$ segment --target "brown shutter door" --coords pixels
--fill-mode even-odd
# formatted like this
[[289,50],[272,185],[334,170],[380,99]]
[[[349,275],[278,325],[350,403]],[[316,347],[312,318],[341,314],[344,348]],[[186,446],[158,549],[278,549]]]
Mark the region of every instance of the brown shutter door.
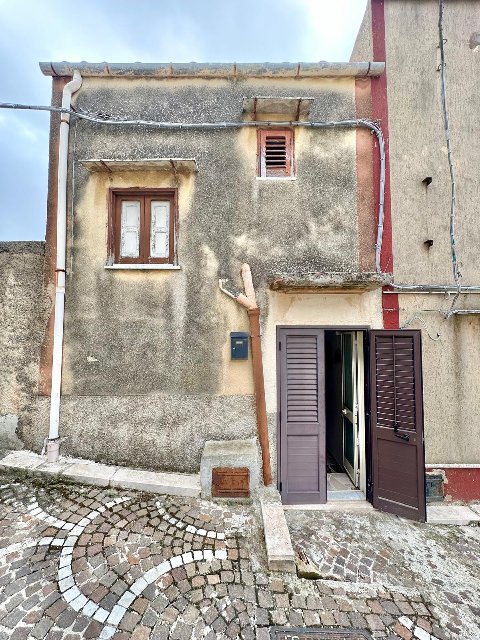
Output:
[[324,370],[324,331],[319,329],[289,329],[279,329],[280,411],[280,474],[283,503],[290,504],[322,503],[326,501],[325,431]]
[[373,481],[373,507],[421,522],[426,520],[423,430],[423,415],[420,331],[371,331],[371,389],[372,409],[371,414]]

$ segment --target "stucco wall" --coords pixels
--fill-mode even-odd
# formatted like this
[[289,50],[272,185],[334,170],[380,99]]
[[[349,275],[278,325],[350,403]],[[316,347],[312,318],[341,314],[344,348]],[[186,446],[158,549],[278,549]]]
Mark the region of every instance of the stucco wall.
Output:
[[0,248],[0,448],[21,448],[22,444],[19,437],[30,419],[30,411],[37,389],[39,358],[39,349],[44,336],[46,303],[43,284],[44,242],[1,242]]
[[[256,132],[252,129],[187,132],[89,124],[81,121],[72,126],[70,153],[73,169],[69,183],[70,198],[64,372],[61,426],[65,451],[106,461],[129,462],[144,467],[196,471],[205,439],[250,437],[256,433],[250,362],[230,362],[229,331],[248,330],[246,313],[218,290],[218,278],[229,278],[239,285],[239,266],[246,260],[251,266],[262,312],[268,388],[271,384],[275,338],[271,329],[288,315],[267,286],[269,276],[332,271],[348,273],[358,271],[356,140],[355,130],[295,130],[296,180],[281,181],[256,180]],[[271,95],[314,97],[310,120],[344,119],[355,115],[354,79],[203,80],[86,78],[76,100],[78,108],[123,116],[169,121],[242,121],[242,96]],[[113,271],[104,268],[107,262],[107,188],[136,187],[178,187],[179,197],[178,271]],[[151,157],[196,158],[199,173],[190,174],[148,171],[90,174],[78,161],[91,158],[141,159]],[[296,322],[308,317],[319,324],[310,300]],[[45,420],[46,408],[39,403],[39,421]]]
[[[453,284],[449,229],[450,201],[450,180],[441,104],[439,63],[438,4],[436,0],[386,1],[386,23],[394,266],[396,282]],[[445,320],[441,312],[448,310],[451,301],[438,296],[400,295],[400,322],[407,323],[419,312],[431,335],[441,334],[440,340],[434,342],[428,336],[423,324],[417,319],[409,326],[422,329],[424,353],[423,359],[426,448],[427,462],[480,463],[480,409],[478,403],[480,380],[478,373],[480,334],[478,317],[458,317]],[[480,119],[480,47],[471,47],[472,34],[480,32],[480,1],[445,1],[444,27],[447,89],[453,159],[456,171],[457,201],[457,250],[463,284],[480,284],[478,253],[480,230],[478,222],[478,168],[480,164]],[[458,307],[480,308],[479,296],[460,296]],[[432,176],[432,182],[427,188],[421,181],[427,176]],[[435,243],[428,249],[423,241],[431,239]]]

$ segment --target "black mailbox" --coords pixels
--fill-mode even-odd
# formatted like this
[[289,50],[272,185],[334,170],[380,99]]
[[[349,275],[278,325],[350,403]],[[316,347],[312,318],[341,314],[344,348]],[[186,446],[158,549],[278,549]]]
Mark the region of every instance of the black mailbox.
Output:
[[249,334],[245,332],[230,332],[231,344],[231,360],[248,359],[248,342]]

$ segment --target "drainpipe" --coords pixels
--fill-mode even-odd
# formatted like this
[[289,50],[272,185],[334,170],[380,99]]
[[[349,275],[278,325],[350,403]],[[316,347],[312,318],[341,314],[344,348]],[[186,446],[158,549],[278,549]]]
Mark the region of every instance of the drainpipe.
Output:
[[223,286],[223,280],[218,280],[221,291],[246,308],[249,319],[251,340],[252,362],[257,422],[257,428],[262,457],[263,481],[265,486],[271,485],[272,480],[266,408],[261,340],[260,319],[260,309],[257,304],[250,268],[248,264],[242,264],[241,272],[245,293],[232,293]]
[[74,71],[73,79],[63,88],[61,121],[60,125],[58,167],[57,197],[56,240],[56,277],[54,335],[53,344],[51,398],[49,432],[47,447],[47,462],[57,462],[59,455],[59,423],[63,349],[66,266],[66,237],[67,215],[66,207],[67,191],[67,179],[70,114],[65,110],[70,110],[72,94],[81,87],[82,79],[79,71]]

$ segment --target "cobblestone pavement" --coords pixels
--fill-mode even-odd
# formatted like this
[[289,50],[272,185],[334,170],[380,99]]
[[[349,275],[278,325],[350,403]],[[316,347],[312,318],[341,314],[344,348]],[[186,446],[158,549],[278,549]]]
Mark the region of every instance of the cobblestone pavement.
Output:
[[[480,637],[475,617],[480,617],[478,565],[480,546],[480,528],[423,528],[383,514],[341,516],[330,514],[287,512],[294,543],[320,566],[327,579],[309,580],[268,572],[256,506],[220,504],[191,498],[163,497],[109,489],[53,484],[44,485],[0,478],[0,640],[107,638],[141,640],[153,639],[236,638],[267,640],[269,626],[277,625],[367,629],[373,637],[427,640]],[[423,551],[414,554],[409,566],[409,550],[419,543]]]

